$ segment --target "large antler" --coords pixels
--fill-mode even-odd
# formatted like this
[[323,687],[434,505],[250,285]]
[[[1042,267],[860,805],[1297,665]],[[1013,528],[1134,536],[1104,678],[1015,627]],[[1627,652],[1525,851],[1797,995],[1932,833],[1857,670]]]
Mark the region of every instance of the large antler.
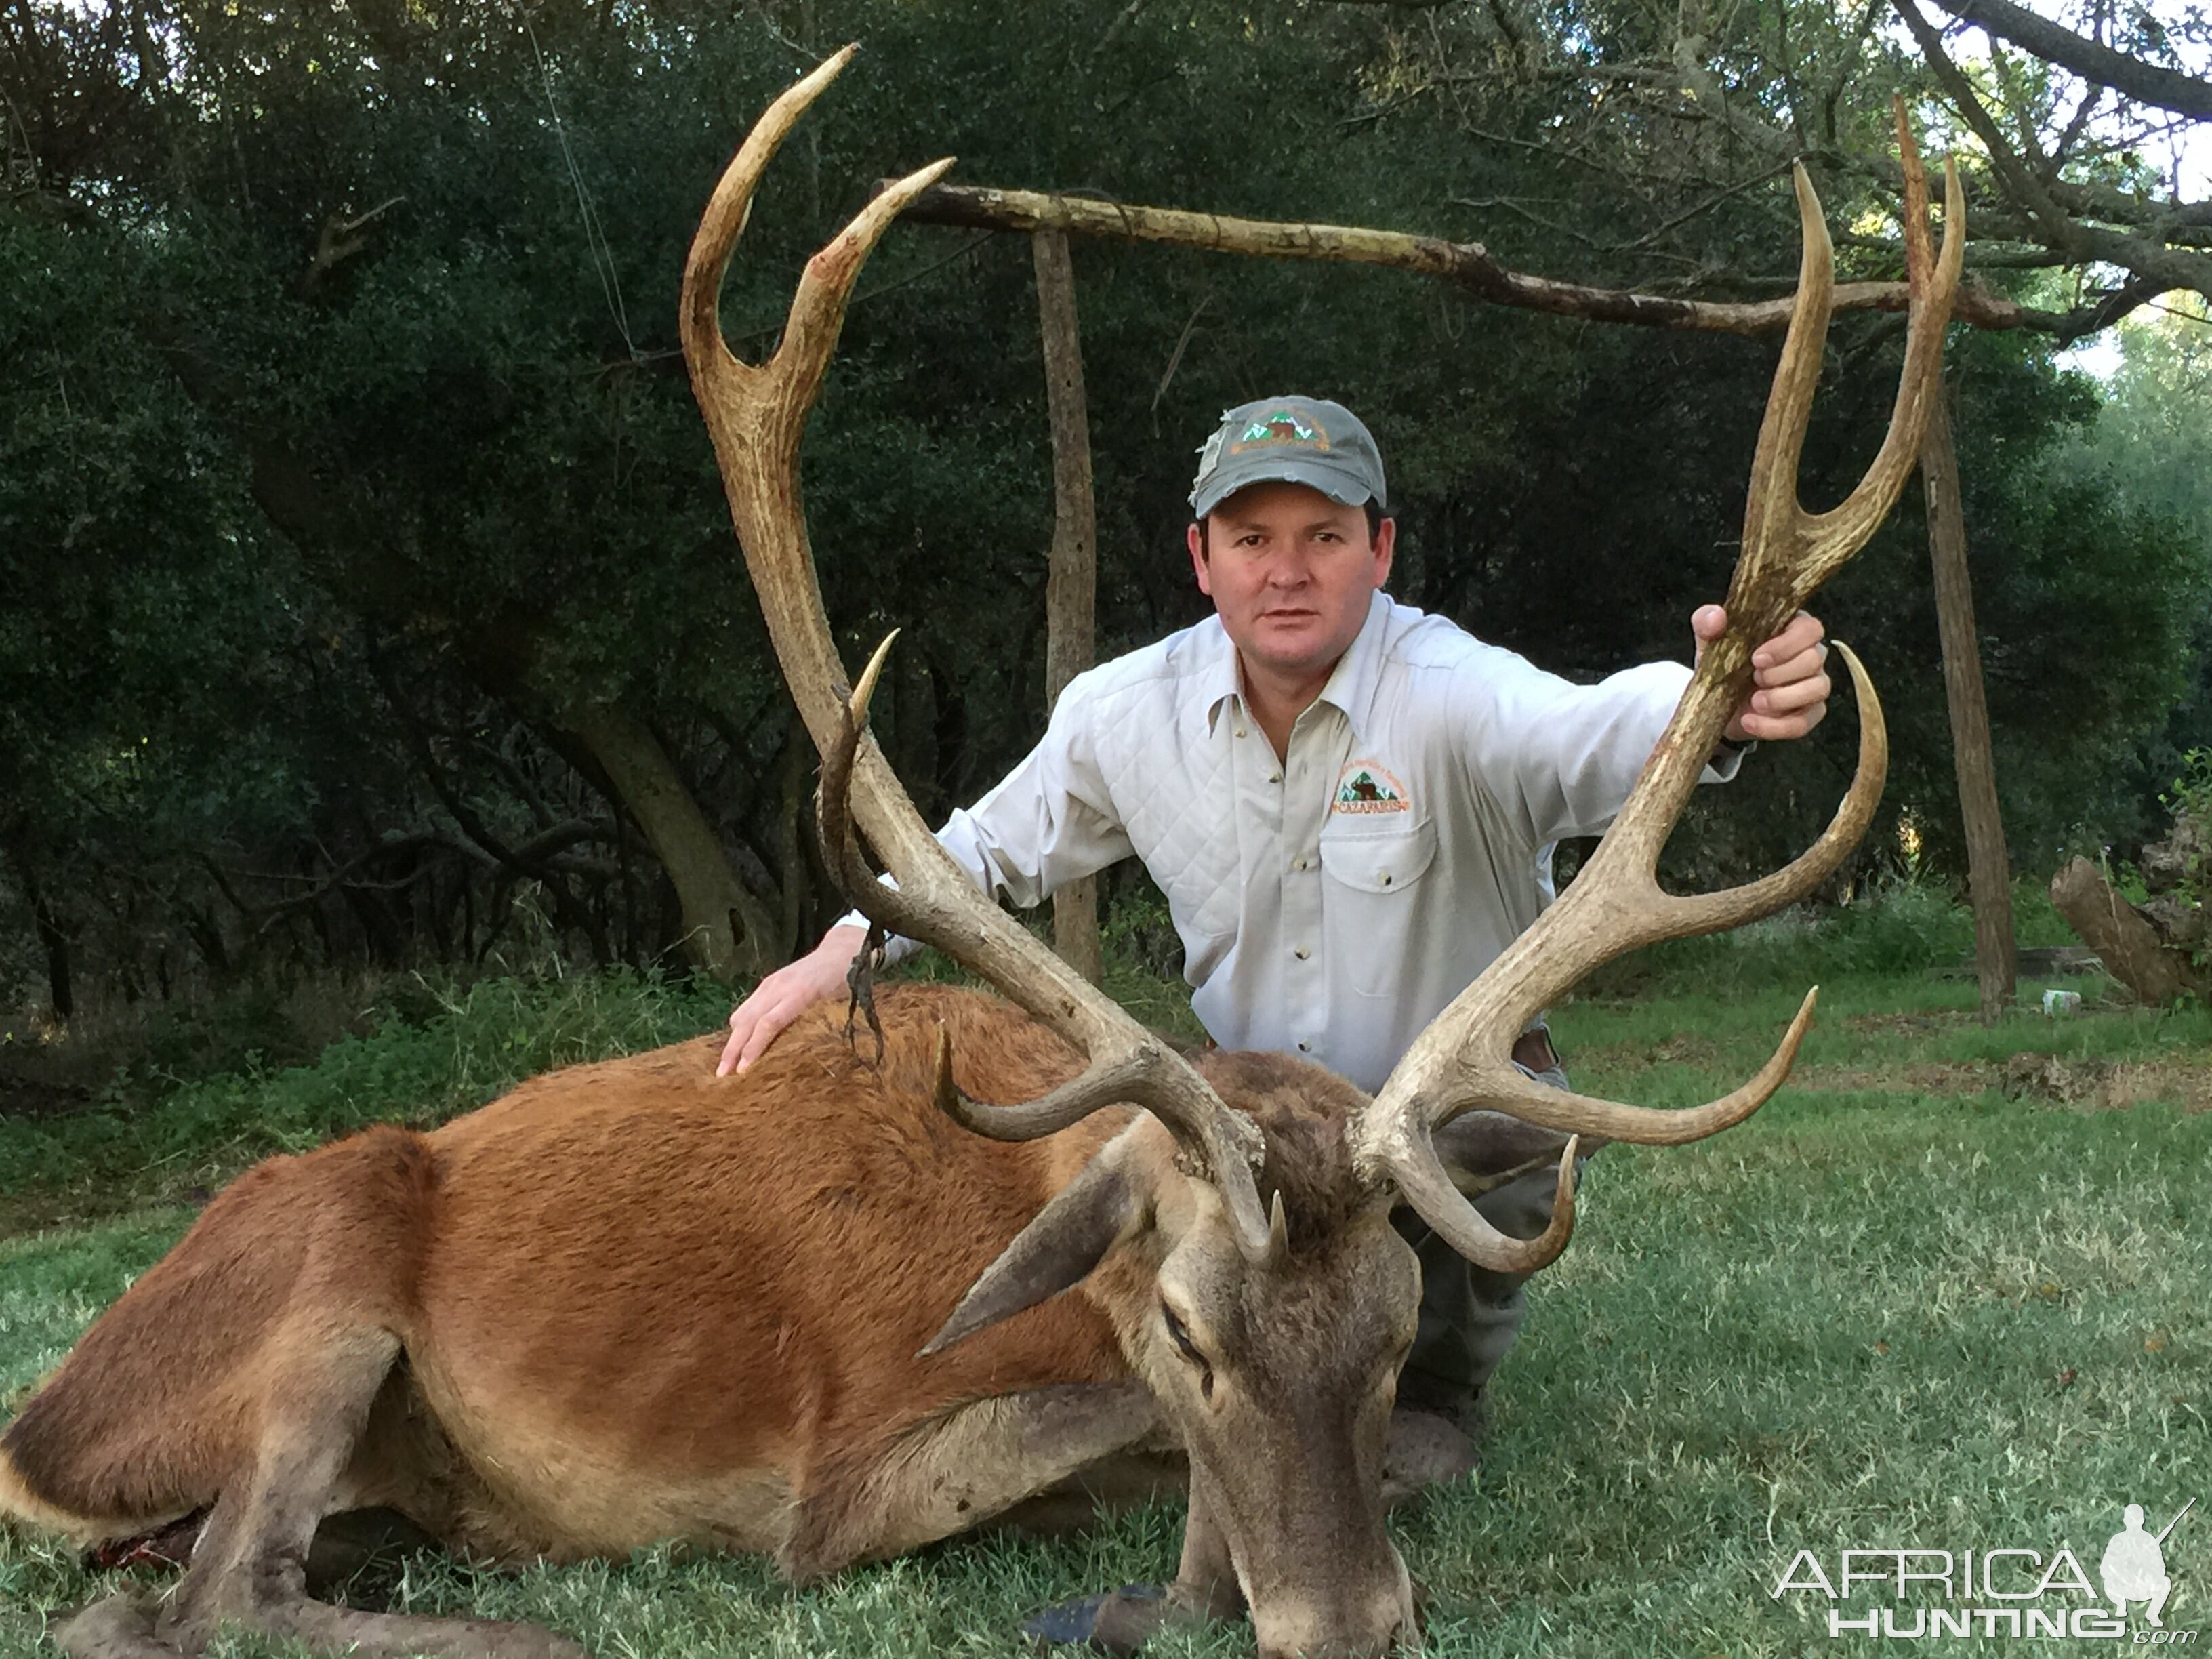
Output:
[[[949,1049],[940,1047],[940,1099],[972,1129],[1002,1139],[1024,1139],[1051,1133],[1109,1103],[1146,1107],[1212,1175],[1244,1254],[1262,1261],[1282,1246],[1279,1195],[1272,1217],[1261,1210],[1253,1173],[1261,1147],[1257,1128],[1230,1110],[1194,1069],[986,898],[934,839],[863,725],[872,666],[858,693],[850,690],[825,617],[797,481],[799,440],[840,332],[848,296],[861,265],[890,222],[952,164],[948,157],[898,180],[876,196],[804,269],[779,348],[757,367],[730,353],[718,322],[719,289],[759,177],[799,118],[852,58],[848,46],[780,95],[746,137],[711,197],[686,261],[680,308],[683,343],[693,386],[713,439],[738,538],[781,664],[811,738],[824,757],[825,835],[856,904],[890,930],[933,945],[990,981],[1088,1057],[1085,1074],[1034,1103],[1000,1108],[963,1101],[949,1085]],[[899,885],[878,886],[861,864],[842,810],[849,771],[850,812]]]
[[[1964,206],[1955,166],[1948,166],[1942,256],[1929,252],[1924,178],[1901,110],[1897,126],[1908,185],[1905,225],[1911,296],[1905,361],[1887,435],[1864,477],[1844,501],[1827,513],[1808,514],[1796,498],[1797,466],[1820,374],[1833,284],[1831,248],[1819,204],[1802,165],[1794,171],[1804,239],[1800,286],[1753,463],[1741,550],[1727,599],[1728,631],[1708,647],[1671,722],[1603,842],[1565,894],[1437,1018],[1402,1059],[1353,1133],[1362,1165],[1396,1182],[1421,1217],[1463,1253],[1486,1264],[1510,1254],[1523,1271],[1552,1259],[1566,1238],[1557,1220],[1540,1239],[1521,1243],[1491,1228],[1447,1177],[1431,1143],[1433,1130],[1472,1109],[1495,1109],[1557,1130],[1644,1144],[1679,1144],[1725,1129],[1754,1112],[1785,1079],[1813,1014],[1818,990],[1809,993],[1774,1055],[1752,1079],[1726,1097],[1691,1110],[1655,1111],[1544,1087],[1511,1065],[1510,1047],[1531,1018],[1601,963],[1662,939],[1717,932],[1770,914],[1808,893],[1837,867],[1870,822],[1887,773],[1887,732],[1871,683],[1854,653],[1838,645],[1856,691],[1862,738],[1856,777],[1827,830],[1788,867],[1743,886],[1704,896],[1669,896],[1656,882],[1656,862],[1709,757],[1750,686],[1752,650],[1780,630],[1824,580],[1856,553],[1885,518],[1914,466],[1933,397],[1939,395],[1942,343],[1964,255]],[[1564,1161],[1559,1192],[1571,1191]]]

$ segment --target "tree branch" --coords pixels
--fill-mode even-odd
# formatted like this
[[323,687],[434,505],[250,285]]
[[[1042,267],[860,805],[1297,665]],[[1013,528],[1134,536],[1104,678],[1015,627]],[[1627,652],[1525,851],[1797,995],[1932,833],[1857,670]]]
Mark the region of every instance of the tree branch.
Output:
[[2136,100],[2196,118],[2212,119],[2212,82],[2175,70],[2149,64],[2086,38],[2005,0],[1936,0],[1936,3],[1960,20],[1975,25],[2069,71]]
[[1913,36],[1929,65],[1961,115],[1985,144],[1994,167],[2016,204],[2033,216],[2050,245],[2082,257],[2078,227],[2047,193],[2039,177],[2011,149],[1994,118],[1980,101],[1969,80],[1945,52],[1940,33],[1920,13],[1911,0],[1895,0],[1895,9]]
[[2175,248],[2149,239],[2081,222],[2065,210],[2052,189],[2008,147],[1995,119],[1978,99],[1970,82],[1944,51],[1939,33],[1921,15],[1911,0],[1894,0],[1896,10],[1911,31],[1936,79],[1987,149],[1994,168],[2015,204],[2032,216],[2051,248],[2065,252],[2072,263],[2101,262],[2122,267],[2139,283],[2155,285],[2155,291],[2186,288],[2212,296],[2212,256]]
[[[1118,204],[1051,193],[939,184],[918,198],[903,216],[922,222],[1025,233],[1048,228],[1121,240],[1158,243],[1246,256],[1314,259],[1383,266],[1443,278],[1488,303],[1596,321],[1750,336],[1786,327],[1794,301],[1790,296],[1746,303],[1674,298],[1558,281],[1507,269],[1477,243],[1454,243],[1439,237],[1322,224],[1257,221],[1207,213]],[[1977,286],[1960,286],[1953,319],[1986,329],[2060,332],[2066,318],[2022,306]],[[1834,290],[1835,310],[1904,312],[1911,297],[1905,283],[1842,283]]]

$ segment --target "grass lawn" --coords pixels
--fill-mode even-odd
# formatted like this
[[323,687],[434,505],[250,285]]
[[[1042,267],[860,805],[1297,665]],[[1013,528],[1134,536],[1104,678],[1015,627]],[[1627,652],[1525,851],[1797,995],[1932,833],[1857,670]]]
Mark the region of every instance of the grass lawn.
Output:
[[[2091,1577],[2126,1503],[2144,1504],[2154,1531],[2193,1496],[2200,1505],[2166,1541],[2171,1629],[2212,1628],[2212,1015],[2093,1007],[2070,1020],[2019,1013],[1992,1031],[1973,1022],[1971,981],[1861,971],[1832,978],[1796,1079],[1751,1123],[1696,1147],[1608,1150],[1592,1165],[1576,1243],[1533,1291],[1534,1312],[1495,1389],[1492,1435],[1479,1475],[1399,1512],[1396,1535],[1429,1600],[1430,1650],[1448,1656],[1755,1656],[1872,1650],[1864,1638],[1832,1638],[1817,1595],[1767,1593],[1802,1547],[1834,1575],[1842,1548],[2072,1549]],[[575,981],[550,993],[501,990],[343,1047],[310,1069],[203,1081],[133,1121],[0,1124],[0,1373],[3,1403],[57,1361],[77,1332],[183,1230],[191,1192],[252,1156],[377,1116],[440,1117],[545,1064],[702,1030],[720,1012],[713,998]],[[501,1575],[426,1554],[398,1559],[356,1590],[398,1607],[542,1620],[608,1656],[1018,1654],[1018,1620],[1048,1600],[1174,1571],[1181,1516],[1165,1507],[1118,1518],[1061,1543],[969,1539],[794,1593],[752,1561],[646,1553],[623,1564]],[[1554,1022],[1578,1087],[1656,1105],[1685,1105],[1733,1087],[1763,1059],[1804,988],[1787,952],[1705,948],[1631,994],[1586,996]],[[0,1534],[0,1659],[44,1652],[43,1620],[106,1589],[53,1544]],[[1247,1628],[1162,1638],[1163,1656],[1250,1654]],[[2033,1651],[2109,1650],[2114,1643],[2041,1641]],[[1947,1638],[1913,1650],[1987,1649]],[[289,1651],[240,1641],[226,1656]],[[1885,1604],[1863,1589],[1847,1615]]]

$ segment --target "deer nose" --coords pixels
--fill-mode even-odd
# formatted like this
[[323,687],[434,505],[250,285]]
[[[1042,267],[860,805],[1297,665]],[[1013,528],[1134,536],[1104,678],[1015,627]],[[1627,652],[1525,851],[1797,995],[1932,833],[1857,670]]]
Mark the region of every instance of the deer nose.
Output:
[[1375,1639],[1346,1645],[1316,1645],[1304,1642],[1288,1647],[1261,1643],[1258,1647],[1259,1659],[1402,1659],[1402,1656],[1414,1656],[1422,1653],[1422,1642],[1417,1629],[1401,1622]]
[[1255,1620],[1259,1659],[1393,1659],[1394,1656],[1419,1655],[1423,1648],[1418,1626],[1394,1597],[1390,1603],[1361,1609],[1283,1609]]

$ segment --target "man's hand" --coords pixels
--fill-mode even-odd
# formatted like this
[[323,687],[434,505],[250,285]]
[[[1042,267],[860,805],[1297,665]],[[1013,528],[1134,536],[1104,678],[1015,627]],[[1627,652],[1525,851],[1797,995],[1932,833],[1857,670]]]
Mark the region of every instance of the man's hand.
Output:
[[[1734,742],[1790,739],[1805,736],[1823,720],[1832,687],[1825,670],[1824,628],[1816,617],[1800,611],[1780,634],[1757,648],[1752,657],[1754,690],[1726,726],[1724,735]],[[1691,622],[1700,659],[1707,643],[1720,637],[1727,627],[1727,614],[1721,605],[1709,604],[1694,612]]]
[[845,991],[850,964],[866,944],[866,930],[858,926],[833,927],[813,951],[766,976],[729,1018],[732,1033],[718,1064],[717,1076],[744,1072],[806,1008]]

